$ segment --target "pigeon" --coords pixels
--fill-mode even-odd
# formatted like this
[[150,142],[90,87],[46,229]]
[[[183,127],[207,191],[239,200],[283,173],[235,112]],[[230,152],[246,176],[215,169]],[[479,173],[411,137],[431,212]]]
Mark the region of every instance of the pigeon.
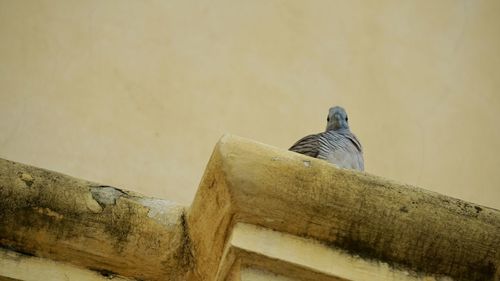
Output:
[[346,111],[341,106],[336,106],[329,109],[329,113],[327,119],[327,124],[325,132],[306,136],[295,143],[289,150],[312,157],[325,160],[341,168],[351,169],[364,171],[363,149],[358,139],[350,130],[348,123],[348,117]]

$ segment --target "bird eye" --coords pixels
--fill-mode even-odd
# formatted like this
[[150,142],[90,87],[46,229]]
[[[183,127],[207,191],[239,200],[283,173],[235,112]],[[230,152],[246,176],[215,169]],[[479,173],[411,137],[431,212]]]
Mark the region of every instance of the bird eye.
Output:
[[328,116],[327,118],[327,122],[329,122],[330,121],[330,117]]
[[348,121],[348,117],[346,115],[345,121],[347,122]]

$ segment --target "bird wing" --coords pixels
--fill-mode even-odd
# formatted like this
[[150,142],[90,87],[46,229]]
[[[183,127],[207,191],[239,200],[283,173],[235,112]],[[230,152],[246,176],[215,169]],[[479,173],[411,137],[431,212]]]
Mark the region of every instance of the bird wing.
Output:
[[362,171],[364,170],[364,161],[362,151],[362,147],[356,136],[349,131],[329,131],[324,133],[318,138],[319,148],[317,158],[324,159],[341,167],[345,168],[356,169]]
[[359,152],[362,153],[363,151],[362,145],[361,144],[357,138],[354,134],[350,132],[346,132],[345,134],[344,132],[344,136],[349,139]]
[[309,156],[313,157],[317,157],[319,152],[319,143],[318,139],[321,134],[311,134],[299,140],[293,145],[289,148],[289,150]]

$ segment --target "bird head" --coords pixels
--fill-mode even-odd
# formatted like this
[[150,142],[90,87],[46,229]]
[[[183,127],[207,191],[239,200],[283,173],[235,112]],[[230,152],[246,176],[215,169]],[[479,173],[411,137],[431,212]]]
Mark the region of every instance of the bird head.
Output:
[[339,106],[336,106],[331,108],[330,107],[327,119],[327,124],[326,131],[332,130],[347,129],[349,128],[348,121],[348,117],[346,112],[343,108]]

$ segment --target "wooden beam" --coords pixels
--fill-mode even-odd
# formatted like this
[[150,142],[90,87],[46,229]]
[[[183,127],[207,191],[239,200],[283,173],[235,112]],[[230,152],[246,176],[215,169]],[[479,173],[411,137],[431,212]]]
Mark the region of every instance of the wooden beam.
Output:
[[54,172],[0,159],[0,246],[27,255],[31,255],[70,263],[97,271],[137,278],[143,280],[184,280],[184,276],[190,267],[189,243],[184,224],[184,208],[166,200],[147,198],[131,192],[78,179]]
[[[97,184],[22,164],[0,159],[0,247],[19,253],[65,262],[97,271],[145,280],[214,280],[218,272],[231,272],[232,264],[241,265],[243,271],[253,272],[252,266],[257,266],[258,272],[272,272],[282,276],[299,271],[304,280],[315,280],[316,275],[326,279],[359,280],[328,268],[328,256],[334,256],[343,261],[352,259],[366,268],[379,264],[398,272],[406,272],[418,280],[500,280],[500,211],[431,192],[423,189],[394,182],[365,173],[338,169],[326,162],[233,136],[224,136],[215,147],[194,201],[186,215],[183,207],[166,200],[150,198],[116,188]],[[261,244],[272,239],[284,244],[270,252]],[[248,227],[240,228],[238,240],[230,239],[238,223]],[[292,259],[287,243],[295,245],[297,257]],[[318,255],[302,263],[310,249]]]
[[256,225],[297,236],[315,240],[327,246],[364,259],[388,264],[391,268],[425,276],[446,276],[458,281],[500,280],[500,214],[498,210],[467,202],[415,187],[394,182],[365,173],[339,169],[326,162],[233,136],[224,136],[216,146],[189,214],[188,219],[196,263],[195,272],[199,280],[213,280],[234,223],[241,222]]

